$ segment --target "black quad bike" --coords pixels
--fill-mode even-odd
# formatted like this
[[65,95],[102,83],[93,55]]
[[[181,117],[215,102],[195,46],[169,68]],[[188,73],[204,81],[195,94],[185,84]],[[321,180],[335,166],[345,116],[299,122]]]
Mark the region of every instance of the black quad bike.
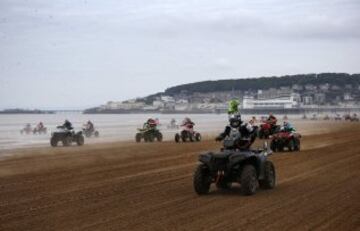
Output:
[[72,130],[68,130],[63,126],[58,126],[57,128],[58,130],[52,133],[50,141],[50,143],[52,147],[56,147],[60,141],[61,143],[62,141],[63,146],[69,146],[73,143],[75,143],[79,146],[82,146],[84,143],[84,137],[81,131],[80,131],[76,133]]
[[242,139],[240,133],[237,134],[232,134],[223,140],[223,147],[220,152],[215,153],[211,152],[206,153],[199,156],[199,161],[201,162],[196,169],[193,178],[193,185],[196,193],[199,195],[207,194],[210,189],[210,185],[214,183],[218,189],[229,189],[233,183],[239,183],[241,187],[240,189],[242,194],[247,195],[254,195],[259,185],[263,189],[273,189],[276,183],[275,168],[272,162],[266,158],[273,152],[267,147],[267,143],[264,144],[264,149],[259,149],[255,150],[249,149],[242,150],[237,148]]
[[136,132],[135,138],[136,142],[141,142],[141,140],[144,140],[146,142],[154,142],[154,141],[156,138],[158,142],[161,142],[163,140],[163,136],[161,132],[158,129],[154,128],[146,128],[140,129],[139,127],[138,132],[137,134]]

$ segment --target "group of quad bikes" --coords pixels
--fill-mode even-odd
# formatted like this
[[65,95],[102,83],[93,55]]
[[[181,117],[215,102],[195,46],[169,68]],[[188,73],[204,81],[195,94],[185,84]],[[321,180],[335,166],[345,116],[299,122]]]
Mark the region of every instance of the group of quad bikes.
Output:
[[[53,147],[57,147],[60,142],[64,146],[69,146],[73,143],[75,143],[79,146],[83,146],[86,137],[88,138],[93,136],[95,137],[99,137],[99,131],[95,130],[94,126],[91,128],[85,124],[84,125],[81,131],[75,132],[74,129],[64,126],[57,126],[55,131],[51,133],[50,144]],[[22,134],[47,134],[47,129],[42,123],[38,123],[40,124],[33,129],[32,129],[30,124],[26,124],[24,128],[20,130],[21,135]]]
[[20,130],[20,134],[26,134],[24,135],[35,134],[33,135],[39,134],[39,135],[43,134],[47,134],[47,128],[43,126],[37,126],[33,129],[30,124],[26,124],[23,129]]
[[286,131],[281,129],[281,126],[276,124],[277,123],[270,123],[266,121],[264,121],[260,126],[260,128],[258,132],[258,137],[261,139],[269,139],[270,137],[270,147],[272,151],[277,152],[281,152],[287,149],[287,151],[291,152],[296,151],[300,151],[300,147],[301,145],[300,140],[301,136],[299,133]]
[[[199,195],[204,195],[209,193],[211,184],[215,184],[216,187],[221,190],[226,190],[231,188],[233,183],[240,183],[240,190],[243,195],[254,195],[259,188],[264,189],[274,189],[276,182],[276,174],[274,164],[267,158],[274,151],[282,151],[285,149],[292,151],[300,150],[300,134],[282,131],[279,126],[273,123],[264,122],[260,127],[256,127],[252,136],[254,138],[259,137],[263,139],[272,138],[269,146],[266,140],[263,148],[254,149],[250,148],[251,144],[245,148],[244,142],[254,142],[243,136],[240,131],[241,129],[241,120],[233,117],[230,121],[231,132],[222,139],[223,143],[223,147],[217,152],[207,152],[199,156],[200,164],[196,167],[193,178],[193,185],[195,192]],[[162,141],[162,135],[154,123],[154,126],[145,126],[139,130],[135,137],[137,143],[143,140],[146,142],[151,142],[155,140]],[[192,127],[183,127],[180,133],[175,134],[175,142],[200,141],[201,137],[200,133],[193,131]]]
[[[344,119],[346,121],[354,122],[358,122],[360,121],[358,116],[355,112],[354,114],[346,114],[342,116],[339,114],[337,114],[332,117],[330,117],[327,113],[326,115],[322,117],[323,120],[332,120],[332,119],[336,121],[340,121]],[[320,118],[319,118],[317,114],[312,114],[312,117],[311,115],[310,120],[317,120],[322,119]],[[304,114],[302,118],[303,119],[308,119],[308,118],[306,114]]]
[[[154,142],[156,139],[159,143],[163,140],[163,136],[159,129],[156,127],[160,124],[158,124],[158,121],[150,119],[144,124],[143,128],[138,128],[138,131],[135,136],[135,141],[140,143],[143,139],[144,142]],[[192,142],[197,141],[197,142],[201,141],[201,134],[198,132],[193,130],[193,128],[194,124],[192,122],[188,124],[177,125],[171,121],[170,125],[166,125],[168,129],[177,129],[181,127],[181,131],[178,133],[176,133],[174,139],[176,143],[179,143],[180,141],[185,142]]]

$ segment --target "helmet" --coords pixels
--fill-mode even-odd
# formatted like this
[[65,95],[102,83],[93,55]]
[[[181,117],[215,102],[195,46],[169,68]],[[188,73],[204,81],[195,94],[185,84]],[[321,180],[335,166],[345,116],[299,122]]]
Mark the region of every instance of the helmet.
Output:
[[241,119],[241,115],[237,114],[232,114],[229,119],[230,126],[234,128],[235,128],[239,127],[242,123]]

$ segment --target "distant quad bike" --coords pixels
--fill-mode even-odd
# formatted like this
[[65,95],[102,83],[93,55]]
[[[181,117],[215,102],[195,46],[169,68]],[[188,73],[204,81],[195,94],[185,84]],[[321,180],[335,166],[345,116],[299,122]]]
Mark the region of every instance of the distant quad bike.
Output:
[[273,135],[272,134],[271,140],[270,147],[272,151],[277,152],[281,152],[285,150],[283,149],[286,149],[291,152],[296,151],[300,151],[300,141],[301,135],[297,133],[293,133],[284,131],[280,131],[280,132]]
[[85,137],[90,138],[91,136],[98,137],[99,137],[100,134],[98,133],[100,132],[94,129],[90,129],[85,126],[83,126],[83,135],[84,133]]
[[42,128],[36,127],[33,129],[33,134],[47,134],[47,128],[45,127],[40,127]]
[[191,141],[189,142],[199,141],[197,142],[201,141],[201,134],[198,132],[193,131],[193,130],[186,127],[184,127],[184,128],[180,133],[176,133],[175,136],[175,142],[177,143],[181,141],[184,142]]
[[265,122],[264,123],[260,125],[260,128],[258,132],[258,137],[261,139],[268,139],[270,135],[271,135],[278,132],[280,130],[280,126],[279,125],[275,125]]
[[76,133],[72,130],[68,130],[63,126],[58,126],[57,128],[58,130],[52,133],[50,141],[50,143],[52,147],[56,147],[60,141],[61,143],[62,141],[63,146],[69,146],[73,143],[75,143],[79,146],[82,146],[84,143],[84,137],[81,131],[80,131]]
[[145,142],[154,142],[154,141],[156,138],[158,142],[161,142],[163,140],[163,136],[161,132],[158,129],[154,128],[147,129],[145,128],[141,129],[139,128],[137,133],[136,134],[135,138],[136,142],[141,142],[142,138]]
[[267,147],[267,142],[263,149],[254,150],[248,149],[243,150],[237,148],[241,138],[240,133],[235,133],[226,138],[223,143],[223,147],[220,152],[215,153],[211,152],[206,153],[199,156],[199,161],[201,162],[196,169],[193,178],[193,185],[195,192],[199,195],[203,195],[208,193],[210,189],[210,185],[214,183],[218,189],[223,190],[230,189],[233,183],[239,183],[241,187],[240,189],[242,194],[247,195],[252,195],[256,193],[258,186],[263,189],[273,189],[276,183],[275,168],[272,162],[266,158],[273,152]]

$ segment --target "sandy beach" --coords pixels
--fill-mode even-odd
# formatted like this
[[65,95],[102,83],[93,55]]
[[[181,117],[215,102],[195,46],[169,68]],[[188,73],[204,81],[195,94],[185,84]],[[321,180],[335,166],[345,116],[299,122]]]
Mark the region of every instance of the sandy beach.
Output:
[[[277,173],[277,185],[275,189],[267,191],[259,190],[257,194],[250,197],[242,196],[239,192],[239,186],[235,185],[231,190],[222,192],[212,188],[210,195],[200,197],[195,194],[192,184],[192,176],[200,152],[220,149],[220,144],[208,138],[199,143],[177,144],[171,141],[159,143],[149,143],[121,142],[90,144],[80,147],[40,147],[5,150],[1,150],[0,173],[0,230],[205,230],[225,229],[230,230],[260,230],[264,229],[281,230],[293,229],[298,230],[320,229],[324,230],[353,230],[359,227],[359,174],[360,148],[358,144],[360,132],[360,125],[356,123],[343,123],[307,121],[308,122],[296,122],[299,131],[304,134],[302,141],[302,150],[298,153],[276,153],[270,157],[275,165]],[[262,141],[257,141],[255,146],[261,146]]]

